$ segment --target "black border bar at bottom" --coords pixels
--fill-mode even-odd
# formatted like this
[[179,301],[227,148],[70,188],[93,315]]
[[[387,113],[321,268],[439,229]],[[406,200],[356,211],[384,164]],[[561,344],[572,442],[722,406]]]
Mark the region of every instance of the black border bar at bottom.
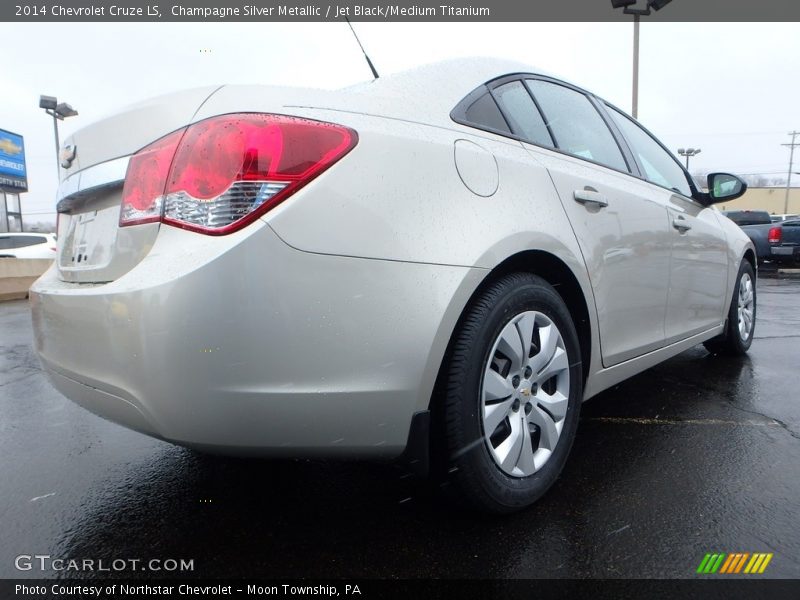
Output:
[[616,579],[586,580],[369,580],[365,579],[339,580],[190,580],[70,579],[66,580],[0,579],[0,598],[7,600],[20,598],[58,600],[95,598],[101,600],[116,600],[153,597],[173,599],[206,598],[313,598],[395,599],[457,598],[461,600],[500,598],[504,600],[546,600],[552,598],[611,598],[618,600],[631,598],[727,600],[767,598],[777,600],[800,598],[800,580],[781,580],[745,578],[697,579],[680,580]]

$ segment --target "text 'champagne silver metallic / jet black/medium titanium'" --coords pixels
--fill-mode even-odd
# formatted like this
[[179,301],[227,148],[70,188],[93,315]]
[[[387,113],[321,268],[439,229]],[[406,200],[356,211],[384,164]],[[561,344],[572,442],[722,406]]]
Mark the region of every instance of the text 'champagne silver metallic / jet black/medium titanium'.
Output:
[[558,477],[573,442],[581,401],[700,342],[715,352],[744,353],[752,341],[756,317],[755,254],[749,238],[711,205],[741,195],[746,187],[736,176],[712,173],[707,192],[699,190],[674,156],[637,122],[593,94],[530,67],[491,59],[464,59],[435,64],[338,91],[252,86],[207,87],[156,98],[79,131],[65,141],[75,154],[60,176],[58,259],[31,289],[36,349],[54,385],[67,397],[103,417],[161,439],[206,451],[244,455],[404,458],[452,481],[460,497],[485,511],[508,512],[533,503]]

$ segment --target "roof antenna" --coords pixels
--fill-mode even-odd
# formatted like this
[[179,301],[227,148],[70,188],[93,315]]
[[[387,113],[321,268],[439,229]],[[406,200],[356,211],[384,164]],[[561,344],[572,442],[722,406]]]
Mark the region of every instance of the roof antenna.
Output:
[[353,34],[358,44],[361,49],[363,54],[374,77],[374,79],[378,79],[379,75],[360,41],[348,17],[344,17]]

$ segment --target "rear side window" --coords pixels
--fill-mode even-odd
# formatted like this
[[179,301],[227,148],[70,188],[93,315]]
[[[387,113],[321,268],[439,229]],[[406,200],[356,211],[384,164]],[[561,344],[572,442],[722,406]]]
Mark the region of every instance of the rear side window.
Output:
[[543,118],[530,95],[521,81],[513,81],[493,89],[495,94],[506,115],[515,134],[536,144],[548,147],[553,147],[553,142]]
[[631,146],[632,150],[641,166],[648,181],[669,189],[673,189],[688,197],[692,197],[692,191],[685,174],[683,170],[669,152],[664,149],[659,143],[635,122],[613,108],[609,107],[609,112]]
[[486,93],[480,97],[467,108],[464,114],[465,119],[470,123],[474,124],[481,127],[503,132],[510,133],[509,128],[505,120],[496,103],[490,94]]
[[563,151],[578,157],[588,159],[621,171],[629,171],[621,151],[608,126],[586,95],[564,86],[539,80],[526,80],[553,135],[556,147]]

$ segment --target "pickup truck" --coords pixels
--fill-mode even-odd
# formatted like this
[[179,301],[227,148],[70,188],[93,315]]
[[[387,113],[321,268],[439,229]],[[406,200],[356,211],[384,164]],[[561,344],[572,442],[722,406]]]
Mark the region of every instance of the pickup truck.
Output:
[[773,264],[800,264],[800,220],[790,220],[773,223],[769,214],[765,211],[722,211],[723,214],[735,222],[749,236],[755,247],[758,263],[769,262]]

